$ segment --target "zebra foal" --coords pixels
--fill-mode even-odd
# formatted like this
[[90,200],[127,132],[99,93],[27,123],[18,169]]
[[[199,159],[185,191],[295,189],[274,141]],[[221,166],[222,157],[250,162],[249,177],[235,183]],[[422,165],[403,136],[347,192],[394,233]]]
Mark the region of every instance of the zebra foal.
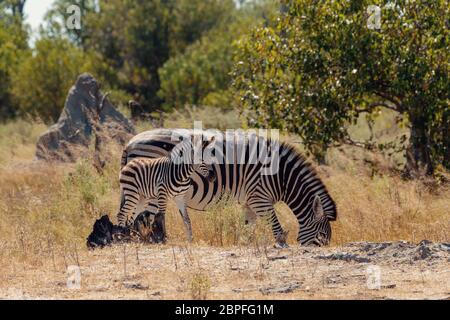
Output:
[[[141,233],[147,234],[152,231],[150,227],[157,217],[162,217],[164,222],[164,217],[168,199],[173,198],[177,204],[185,202],[184,197],[191,185],[191,177],[195,171],[200,175],[212,181],[215,177],[211,174],[210,168],[202,161],[196,164],[193,157],[193,146],[191,142],[192,139],[188,139],[181,143],[170,152],[168,156],[157,158],[137,158],[130,161],[121,169],[119,178],[122,197],[123,198],[117,215],[119,227],[129,227],[136,221],[133,217],[140,202],[153,200],[157,208],[156,212],[147,212],[147,216],[142,221],[142,226],[138,226],[138,229],[142,229]],[[214,139],[202,143],[202,149],[206,148]],[[186,225],[190,225],[189,217],[182,214]],[[163,224],[163,234],[166,235],[164,223]]]

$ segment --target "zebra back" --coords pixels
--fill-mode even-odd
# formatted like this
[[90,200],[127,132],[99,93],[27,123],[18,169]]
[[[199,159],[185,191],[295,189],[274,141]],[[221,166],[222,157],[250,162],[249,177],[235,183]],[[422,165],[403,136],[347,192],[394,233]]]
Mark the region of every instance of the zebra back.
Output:
[[[214,173],[217,177],[215,181],[209,181],[196,173],[192,174],[191,187],[188,193],[188,206],[198,210],[203,210],[219,198],[222,193],[227,192],[234,196],[240,203],[244,203],[255,181],[263,182],[273,190],[272,196],[274,201],[285,201],[297,216],[302,214],[312,203],[313,196],[319,195],[324,204],[324,210],[331,221],[336,220],[336,206],[323,183],[310,163],[291,145],[287,143],[279,143],[279,150],[280,160],[278,173],[271,175],[260,175],[263,165],[259,163],[246,164],[254,151],[255,141],[258,141],[269,148],[272,144],[271,140],[258,138],[258,140],[247,138],[239,143],[236,136],[224,136],[222,148],[216,146],[214,157],[223,157],[223,163],[213,164]],[[174,134],[193,134],[193,130],[179,129],[157,129],[144,132],[135,136],[126,147],[122,159],[123,163],[137,157],[157,158],[168,154],[178,142],[173,139]],[[232,145],[231,152],[225,147],[229,141]],[[210,137],[212,134],[204,131],[200,133]],[[238,159],[239,153],[242,159]]]

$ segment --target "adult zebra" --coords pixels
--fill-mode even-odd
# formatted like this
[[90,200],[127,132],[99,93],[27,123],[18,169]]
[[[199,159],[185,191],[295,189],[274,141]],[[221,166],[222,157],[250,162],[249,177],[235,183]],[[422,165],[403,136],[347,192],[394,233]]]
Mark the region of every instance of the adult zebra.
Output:
[[[190,221],[185,207],[203,211],[220,198],[221,193],[228,192],[241,204],[245,205],[248,216],[266,216],[271,224],[273,234],[279,246],[285,246],[285,234],[275,212],[274,205],[280,201],[284,202],[292,211],[297,218],[299,225],[299,232],[297,240],[302,245],[327,245],[331,238],[331,228],[330,221],[336,221],[337,213],[335,204],[324,185],[310,164],[290,145],[286,143],[281,143],[252,134],[243,135],[238,132],[226,135],[214,133],[207,131],[196,132],[208,138],[215,135],[214,151],[212,152],[213,160],[219,163],[211,163],[216,179],[211,182],[205,178],[195,173],[191,177],[191,186],[185,195],[184,201],[176,203],[183,218],[191,238]],[[126,164],[129,160],[138,157],[147,157],[152,158],[164,156],[178,143],[174,137],[193,134],[193,130],[181,129],[156,129],[141,133],[132,138],[124,150],[122,157],[122,165]],[[278,159],[275,171],[267,172],[267,163],[260,161],[259,156],[265,150],[271,159]],[[154,211],[154,204],[150,201],[147,205],[147,210]],[[255,151],[257,155],[255,161]]]

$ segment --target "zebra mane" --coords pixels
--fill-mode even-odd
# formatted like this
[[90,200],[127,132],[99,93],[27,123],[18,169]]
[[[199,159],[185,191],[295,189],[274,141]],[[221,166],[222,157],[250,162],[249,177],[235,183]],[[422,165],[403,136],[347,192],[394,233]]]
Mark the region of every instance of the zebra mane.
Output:
[[287,142],[280,142],[280,147],[279,151],[281,158],[285,157],[287,158],[292,157],[291,161],[297,160],[301,162],[301,165],[307,169],[315,180],[321,187],[321,192],[319,195],[324,206],[324,211],[330,221],[335,221],[337,218],[337,212],[336,205],[334,201],[330,195],[325,185],[319,176],[315,168],[298,150],[295,146]]

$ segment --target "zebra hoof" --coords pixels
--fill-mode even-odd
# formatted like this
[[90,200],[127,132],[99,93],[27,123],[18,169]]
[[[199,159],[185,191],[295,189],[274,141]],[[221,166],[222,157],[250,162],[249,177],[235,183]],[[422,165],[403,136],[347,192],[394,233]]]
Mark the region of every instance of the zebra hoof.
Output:
[[274,246],[274,248],[278,249],[289,248],[289,245],[286,243],[276,243]]

